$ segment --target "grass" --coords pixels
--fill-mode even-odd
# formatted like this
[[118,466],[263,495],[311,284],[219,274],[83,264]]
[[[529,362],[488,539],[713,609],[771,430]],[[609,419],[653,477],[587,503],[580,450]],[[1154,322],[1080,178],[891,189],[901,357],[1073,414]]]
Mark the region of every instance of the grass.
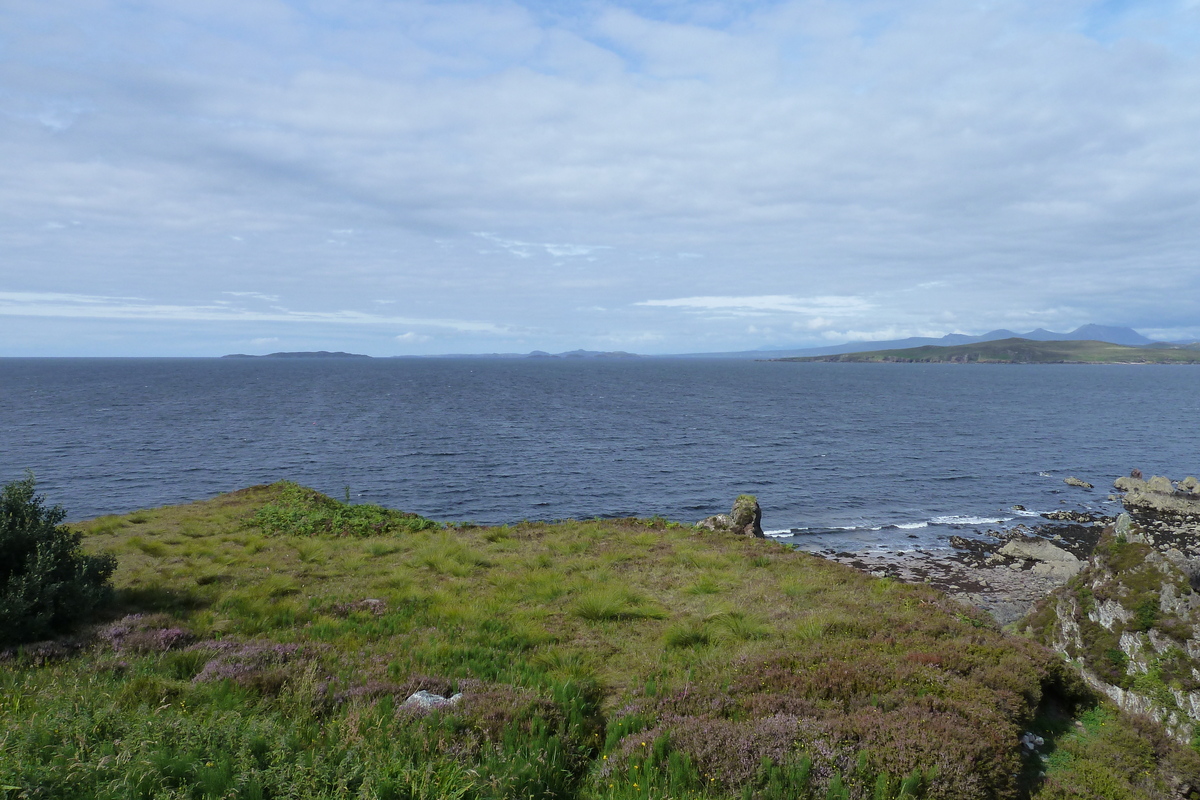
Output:
[[[1029,776],[1016,742],[1050,708],[1084,703],[1085,692],[1061,660],[1031,642],[1011,637],[927,587],[883,581],[768,541],[716,535],[654,519],[521,524],[498,528],[413,524],[373,533],[313,521],[288,529],[263,525],[263,519],[346,519],[350,511],[291,484],[275,484],[188,505],[136,512],[139,522],[117,525],[110,519],[79,524],[87,548],[117,553],[120,608],[84,650],[59,658],[32,648],[0,665],[0,782],[12,797],[591,798],[1020,797],[1055,787],[1050,778],[1105,768],[1121,786],[1137,786],[1144,759],[1110,762],[1103,749],[1060,734],[1059,758],[1044,784]],[[416,689],[464,695],[461,704],[425,714],[400,708]],[[1182,771],[1187,765],[1146,732],[1127,733]]]

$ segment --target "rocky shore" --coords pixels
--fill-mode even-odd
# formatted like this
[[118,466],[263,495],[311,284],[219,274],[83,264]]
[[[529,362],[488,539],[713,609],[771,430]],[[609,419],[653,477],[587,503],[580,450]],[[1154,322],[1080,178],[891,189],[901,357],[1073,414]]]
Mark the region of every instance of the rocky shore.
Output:
[[[986,611],[1001,624],[1013,623],[1033,610],[1036,604],[1085,568],[1105,530],[1116,524],[1116,517],[1072,511],[1048,512],[1038,524],[1018,526],[1005,531],[985,530],[982,538],[951,537],[951,551],[918,551],[902,555],[887,554],[837,553],[825,557],[877,575],[910,582],[927,583],[968,604]],[[1194,575],[1200,576],[1200,481],[1191,476],[1176,483],[1161,475],[1144,481],[1136,469],[1131,476],[1115,479],[1113,486],[1128,514],[1148,541]],[[1068,477],[1067,485],[1092,488],[1083,482]]]
[[987,611],[1001,624],[1014,624],[1025,634],[1067,657],[1091,687],[1113,700],[1122,710],[1156,719],[1176,741],[1186,744],[1200,740],[1200,482],[1192,476],[1176,482],[1158,475],[1147,480],[1136,470],[1113,483],[1125,511],[1115,518],[1071,512],[1047,513],[1044,523],[1003,532],[989,531],[982,538],[952,537],[950,553],[916,553],[898,558],[845,553],[830,557],[876,575],[933,585],[963,602]]
[[950,551],[918,551],[902,555],[870,555],[859,553],[839,553],[825,557],[883,577],[889,577],[907,582],[927,583],[966,603],[986,611],[1001,624],[1013,623],[1031,611],[1035,604],[1080,571],[1100,538],[1104,526],[1112,524],[1113,518],[1098,516],[1085,522],[1048,520],[1035,526],[1021,525],[1007,531],[986,530],[989,540],[952,536]]

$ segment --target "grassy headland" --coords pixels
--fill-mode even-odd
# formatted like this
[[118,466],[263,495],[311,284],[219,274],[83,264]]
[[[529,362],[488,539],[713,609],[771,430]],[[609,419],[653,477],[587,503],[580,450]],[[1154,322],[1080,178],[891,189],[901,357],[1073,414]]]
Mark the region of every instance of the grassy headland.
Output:
[[[7,797],[584,798],[1152,798],[1200,777],[1194,753],[1174,746],[1151,727],[1094,704],[1067,663],[1037,644],[1002,633],[990,620],[925,587],[879,579],[766,540],[715,534],[657,519],[536,523],[499,527],[446,527],[372,506],[349,506],[287,483],[252,488],[197,503],[101,518],[77,525],[89,550],[115,552],[121,609],[75,650],[61,643],[27,648],[0,664],[0,793]],[[417,689],[462,699],[428,712],[403,706]],[[1047,762],[1018,744],[1028,729],[1044,736]]]
[[1193,348],[1145,347],[1134,347],[1095,341],[1037,341],[1019,338],[952,346],[925,346],[913,348],[862,352],[821,356],[781,358],[774,360],[798,362],[973,363],[1054,364],[1200,364],[1200,352]]

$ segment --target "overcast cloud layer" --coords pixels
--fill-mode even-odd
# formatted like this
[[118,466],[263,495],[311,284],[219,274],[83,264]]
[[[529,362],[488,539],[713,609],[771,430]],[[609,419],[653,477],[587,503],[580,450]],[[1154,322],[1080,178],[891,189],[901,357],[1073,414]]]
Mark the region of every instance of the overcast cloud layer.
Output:
[[391,354],[589,349],[658,353],[733,350],[1039,326],[1064,331],[1089,322],[1132,326],[1153,338],[1200,339],[1200,2],[670,2],[448,2],[224,0],[0,0],[0,355],[194,355],[315,349]]

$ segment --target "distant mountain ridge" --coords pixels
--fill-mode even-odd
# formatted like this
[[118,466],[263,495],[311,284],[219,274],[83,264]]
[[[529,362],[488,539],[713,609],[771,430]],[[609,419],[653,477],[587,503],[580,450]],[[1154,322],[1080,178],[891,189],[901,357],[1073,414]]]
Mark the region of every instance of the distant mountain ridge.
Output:
[[1007,329],[997,329],[981,335],[950,334],[940,337],[912,337],[894,340],[868,341],[858,341],[837,345],[812,348],[792,349],[784,348],[720,353],[686,354],[692,356],[739,358],[774,358],[820,356],[886,350],[905,349],[927,346],[953,346],[1017,338],[1035,341],[1096,341],[1129,346],[1144,346],[1152,344],[1151,340],[1131,328],[1088,324],[1068,333],[1059,333],[1039,328],[1026,333],[1017,333]]
[[801,357],[791,357],[771,360],[794,362],[916,363],[1006,364],[1195,364],[1200,362],[1200,349],[1183,346],[1169,347],[1155,347],[1120,345],[1096,340],[1035,340],[1013,337],[1004,339],[956,345],[926,345],[915,347]]
[[[997,329],[981,335],[949,334],[939,337],[912,337],[893,340],[855,341],[837,345],[805,348],[765,347],[754,350],[723,352],[687,353],[658,356],[648,356],[622,351],[597,351],[580,349],[558,353],[536,350],[525,353],[466,353],[431,355],[398,355],[391,358],[570,359],[687,358],[769,359],[831,355],[932,346],[944,347],[987,342],[1016,338],[1043,342],[1066,341],[1090,341],[1129,346],[1150,346],[1167,349],[1195,347],[1198,343],[1170,342],[1154,342],[1131,328],[1088,324],[1067,333],[1058,333],[1040,328],[1026,333],[1016,333],[1007,329]],[[229,354],[222,358],[371,358],[365,355],[342,352],[317,351],[313,352],[280,352],[263,355]]]

